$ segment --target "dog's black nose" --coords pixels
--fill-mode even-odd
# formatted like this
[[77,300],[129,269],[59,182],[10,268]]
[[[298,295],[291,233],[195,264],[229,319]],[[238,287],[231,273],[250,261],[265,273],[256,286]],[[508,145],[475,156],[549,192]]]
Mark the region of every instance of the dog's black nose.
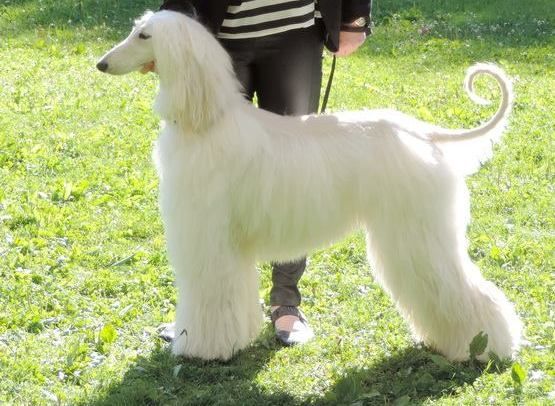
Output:
[[96,66],[100,71],[105,72],[108,68],[108,63],[104,62],[98,62]]

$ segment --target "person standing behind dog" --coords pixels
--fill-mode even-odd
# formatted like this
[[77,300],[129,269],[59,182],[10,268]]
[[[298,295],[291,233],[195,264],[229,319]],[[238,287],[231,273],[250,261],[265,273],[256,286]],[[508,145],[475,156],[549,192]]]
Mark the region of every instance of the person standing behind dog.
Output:
[[[194,0],[190,1],[168,0],[159,9],[182,11],[192,5],[199,18],[216,36],[232,58],[236,74],[243,87],[246,98],[253,102],[255,94],[260,108],[282,115],[301,115],[315,113],[318,109],[322,76],[322,55],[324,46],[338,56],[346,56],[358,49],[370,32],[371,0]],[[271,317],[278,338],[286,345],[305,343],[313,338],[313,333],[299,307],[302,298],[297,285],[306,267],[306,257],[293,262],[272,264]],[[143,72],[154,70],[154,64],[144,66]]]

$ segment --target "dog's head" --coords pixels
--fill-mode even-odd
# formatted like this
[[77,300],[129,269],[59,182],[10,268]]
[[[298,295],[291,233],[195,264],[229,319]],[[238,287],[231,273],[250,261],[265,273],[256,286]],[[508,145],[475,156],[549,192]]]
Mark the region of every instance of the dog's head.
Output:
[[99,70],[106,73],[117,75],[121,75],[141,69],[145,65],[155,60],[154,48],[152,39],[153,31],[153,21],[152,17],[154,13],[148,12],[135,22],[134,26],[128,37],[105,54],[96,65]]
[[213,35],[186,10],[172,8],[149,12],[136,21],[128,37],[105,54],[97,64],[97,68],[103,72],[116,75],[121,75],[142,69],[146,64],[153,62],[160,81],[160,87],[155,107],[164,119],[173,121],[195,131],[207,128],[220,116],[227,106],[234,105],[238,97],[242,100],[239,85],[235,77],[230,57]]
[[[96,65],[100,71],[115,75],[122,75],[135,71],[152,62],[162,63],[168,59],[174,59],[174,67],[179,63],[183,64],[183,59],[178,61],[169,56],[173,55],[177,57],[178,51],[187,49],[196,55],[189,55],[188,60],[191,56],[200,57],[199,50],[203,48],[192,41],[190,30],[199,30],[200,24],[195,21],[197,16],[195,9],[186,1],[169,0],[164,3],[156,13],[148,11],[140,18],[136,20],[132,30],[128,37],[105,54]],[[171,41],[180,41],[182,46],[178,47]]]

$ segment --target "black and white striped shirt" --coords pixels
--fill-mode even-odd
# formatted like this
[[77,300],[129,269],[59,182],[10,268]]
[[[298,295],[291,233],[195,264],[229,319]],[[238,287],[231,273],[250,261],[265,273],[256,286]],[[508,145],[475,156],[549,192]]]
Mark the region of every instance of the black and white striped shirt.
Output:
[[317,12],[315,4],[315,0],[243,0],[240,6],[229,6],[225,15],[218,37],[224,39],[236,39],[255,38],[280,33],[294,29],[305,28],[314,25]]

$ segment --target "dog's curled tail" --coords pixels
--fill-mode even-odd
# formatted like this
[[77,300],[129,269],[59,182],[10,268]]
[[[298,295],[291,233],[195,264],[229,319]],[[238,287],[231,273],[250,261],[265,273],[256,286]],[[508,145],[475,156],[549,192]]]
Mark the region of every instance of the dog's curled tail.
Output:
[[449,158],[456,161],[461,171],[465,174],[470,174],[477,170],[481,164],[491,157],[493,144],[501,138],[513,105],[513,92],[511,80],[502,69],[495,65],[486,63],[478,63],[468,69],[464,82],[464,88],[471,100],[480,105],[490,104],[490,102],[477,95],[474,91],[473,85],[476,77],[483,74],[489,75],[495,79],[501,91],[501,103],[493,117],[484,124],[474,129],[439,129],[429,134],[429,139],[437,144]]

